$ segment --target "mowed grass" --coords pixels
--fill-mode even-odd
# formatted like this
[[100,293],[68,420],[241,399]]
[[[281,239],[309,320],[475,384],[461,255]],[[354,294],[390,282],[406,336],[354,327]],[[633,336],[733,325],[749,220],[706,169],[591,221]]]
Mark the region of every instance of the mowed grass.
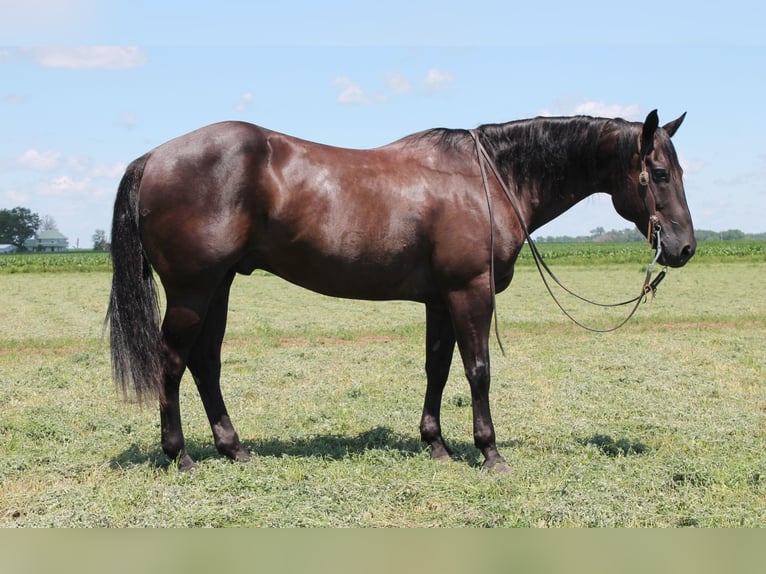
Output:
[[[472,445],[470,395],[457,354],[445,395],[442,418],[445,436],[463,460],[448,464],[432,462],[419,441],[418,425],[425,387],[422,306],[405,302],[378,303],[337,300],[316,295],[264,274],[238,278],[234,285],[224,356],[223,388],[234,424],[255,457],[247,464],[233,464],[216,454],[203,410],[190,377],[184,379],[182,400],[187,444],[200,469],[180,475],[161,453],[157,410],[124,403],[110,381],[108,344],[100,337],[111,275],[103,272],[6,274],[0,277],[0,526],[501,526],[766,526],[765,381],[766,265],[759,261],[714,264],[693,262],[683,269],[670,271],[653,303],[642,305],[633,321],[614,334],[589,334],[572,325],[554,307],[532,267],[520,266],[510,290],[498,296],[500,329],[507,356],[492,341],[492,406],[500,449],[514,470],[506,476],[480,470],[481,457]],[[635,263],[605,265],[587,264],[562,268],[560,277],[587,295],[615,301],[635,295],[643,279],[643,268]],[[615,322],[623,311],[608,313],[574,306],[577,316],[602,326]]]

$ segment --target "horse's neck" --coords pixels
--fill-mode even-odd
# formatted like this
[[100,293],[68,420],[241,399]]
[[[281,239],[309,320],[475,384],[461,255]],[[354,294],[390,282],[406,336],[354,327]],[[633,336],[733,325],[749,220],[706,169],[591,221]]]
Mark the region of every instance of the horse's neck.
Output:
[[601,192],[610,194],[614,185],[598,179],[597,174],[583,174],[583,177],[570,177],[554,182],[546,182],[542,178],[531,181],[519,182],[512,185],[515,189],[515,195],[520,199],[528,230],[532,232],[558,217],[589,196]]
[[[600,138],[594,149],[595,158],[584,158],[576,150],[558,165],[551,166],[546,170],[540,170],[538,177],[526,182],[515,182],[517,194],[522,200],[530,232],[546,224],[570,209],[579,202],[596,193],[605,193],[611,196],[623,187],[621,180],[624,173],[624,159],[616,151],[619,142],[607,134]],[[550,173],[559,174],[559,178],[551,178]]]
[[563,190],[545,189],[534,186],[529,186],[521,190],[522,201],[525,203],[529,230],[531,232],[546,224],[567,211],[576,204],[595,192],[595,188],[587,192],[584,186],[569,186]]

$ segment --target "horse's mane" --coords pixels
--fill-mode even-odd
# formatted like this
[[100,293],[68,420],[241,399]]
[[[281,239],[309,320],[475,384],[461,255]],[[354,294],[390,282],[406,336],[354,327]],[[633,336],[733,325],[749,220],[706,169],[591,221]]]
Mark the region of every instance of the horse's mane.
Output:
[[[493,157],[500,173],[518,184],[532,181],[552,183],[564,180],[567,176],[567,170],[575,169],[594,174],[596,169],[597,148],[603,135],[609,133],[614,139],[616,153],[620,155],[619,165],[624,167],[626,175],[630,167],[630,159],[636,148],[637,143],[635,126],[622,119],[595,118],[588,116],[568,117],[541,117],[504,123],[480,125],[476,130],[483,145]],[[427,140],[445,152],[469,149],[474,145],[469,130],[459,129],[436,128],[415,134],[418,139]]]

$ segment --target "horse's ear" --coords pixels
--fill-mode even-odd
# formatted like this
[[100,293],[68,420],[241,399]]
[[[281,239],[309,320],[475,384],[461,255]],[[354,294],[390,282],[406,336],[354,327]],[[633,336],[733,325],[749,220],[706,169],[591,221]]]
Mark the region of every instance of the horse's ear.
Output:
[[641,155],[644,157],[648,155],[653,149],[654,136],[655,132],[659,125],[659,120],[657,110],[655,109],[648,114],[642,128],[641,143]]
[[687,112],[684,112],[680,117],[673,121],[663,126],[663,129],[667,132],[670,137],[673,137],[685,118]]

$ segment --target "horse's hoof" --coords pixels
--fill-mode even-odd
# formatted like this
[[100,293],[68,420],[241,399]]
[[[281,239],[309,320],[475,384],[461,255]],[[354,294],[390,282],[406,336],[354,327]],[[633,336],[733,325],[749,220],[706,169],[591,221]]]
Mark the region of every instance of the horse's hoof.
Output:
[[431,459],[436,461],[443,462],[451,462],[455,460],[455,459],[451,452],[446,448],[442,446],[437,447],[432,447],[431,454]]
[[179,472],[188,472],[197,469],[197,465],[194,461],[189,455],[184,453],[178,460],[178,464],[177,467]]
[[506,474],[511,472],[511,468],[506,461],[501,458],[490,461],[488,460],[483,463],[483,469],[489,472],[502,474]]
[[234,453],[233,460],[237,462],[247,462],[251,460],[251,454],[248,450],[244,448],[240,448]]
[[250,451],[246,448],[237,440],[235,442],[229,443],[216,443],[216,447],[219,454],[234,462],[248,462],[251,458]]

